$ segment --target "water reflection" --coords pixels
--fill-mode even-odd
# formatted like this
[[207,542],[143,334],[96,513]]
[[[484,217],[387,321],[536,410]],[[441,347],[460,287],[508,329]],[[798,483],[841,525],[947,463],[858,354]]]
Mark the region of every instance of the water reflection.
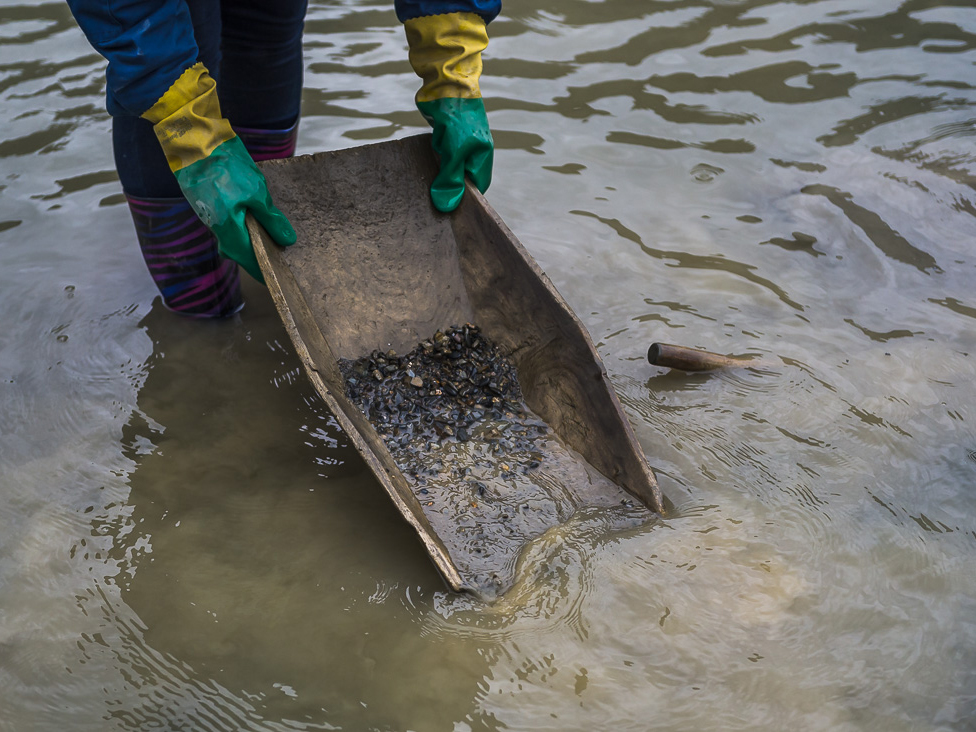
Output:
[[[478,655],[462,654],[448,668],[439,662],[451,652],[452,638],[431,643],[416,620],[416,609],[403,600],[421,588],[442,586],[415,536],[382,493],[304,379],[281,379],[299,369],[297,358],[274,339],[282,334],[265,292],[255,292],[248,315],[236,323],[202,324],[175,318],[158,306],[142,322],[155,346],[139,399],[140,414],[126,428],[126,442],[142,446],[130,481],[131,531],[114,549],[128,558],[129,568],[122,597],[142,623],[139,645],[178,663],[161,665],[139,684],[163,693],[164,701],[152,698],[111,711],[128,728],[141,729],[148,721],[195,726],[342,718],[373,726],[396,726],[405,706],[419,710],[412,723],[421,728],[441,727],[443,715],[462,717],[486,668]],[[429,669],[422,680],[400,680],[405,661]],[[423,698],[452,698],[448,709],[423,705]],[[141,651],[133,647],[125,665],[140,665]],[[238,421],[253,418],[255,429],[241,432]],[[262,363],[272,366],[277,376],[269,381]],[[303,398],[296,410],[295,391]]]

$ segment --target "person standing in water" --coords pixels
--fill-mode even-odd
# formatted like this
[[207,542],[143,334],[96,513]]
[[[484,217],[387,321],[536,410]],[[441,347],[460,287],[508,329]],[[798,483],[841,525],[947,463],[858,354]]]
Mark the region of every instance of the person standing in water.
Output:
[[[107,59],[107,108],[113,119],[113,146],[117,170],[133,218],[141,251],[167,308],[192,317],[224,317],[243,308],[238,265],[259,281],[263,281],[243,220],[250,211],[280,246],[293,245],[297,235],[285,216],[275,207],[255,161],[292,156],[296,144],[303,76],[302,36],[308,0],[68,0],[72,13],[91,45]],[[493,144],[480,91],[481,53],[488,44],[487,26],[500,10],[500,0],[393,0],[398,18],[405,27],[410,63],[422,81],[415,103],[433,129],[432,145],[440,157],[440,170],[431,187],[431,201],[440,211],[449,212],[461,202],[466,174],[483,193],[491,180]]]

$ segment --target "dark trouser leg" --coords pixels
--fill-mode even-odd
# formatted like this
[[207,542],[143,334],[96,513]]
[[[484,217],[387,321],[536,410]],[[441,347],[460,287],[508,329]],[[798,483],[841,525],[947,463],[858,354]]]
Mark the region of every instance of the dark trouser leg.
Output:
[[[239,311],[243,305],[238,267],[235,262],[219,257],[216,239],[194,214],[169,168],[150,122],[136,117],[115,117],[113,121],[113,142],[116,164],[133,219],[142,255],[167,308],[191,317],[223,317]],[[188,4],[200,53],[198,57],[214,75],[220,70],[220,16],[218,0],[189,0]]]
[[[172,198],[181,197],[182,193],[168,165],[150,122],[139,117],[118,116],[113,118],[113,146],[116,165],[124,192],[142,198]],[[221,16],[219,0],[187,0],[199,51],[198,60],[204,63],[219,85]]]
[[[301,40],[307,0],[228,0],[228,9],[222,9],[220,0],[187,0],[201,60],[217,81],[223,114],[231,119],[239,135],[256,160],[290,156],[294,152],[303,75]],[[117,168],[134,220],[143,256],[168,309],[196,317],[219,317],[235,313],[243,306],[237,264],[218,255],[216,240],[191,211],[165,159],[150,123],[136,117],[116,117],[113,121],[113,144]],[[223,14],[228,18],[229,33],[222,40]],[[222,64],[222,50],[231,60]],[[228,73],[227,93],[222,75]]]
[[289,157],[294,153],[300,110],[304,65],[302,50],[302,36],[308,0],[232,0],[222,4],[222,57],[220,92],[222,109],[255,160]]

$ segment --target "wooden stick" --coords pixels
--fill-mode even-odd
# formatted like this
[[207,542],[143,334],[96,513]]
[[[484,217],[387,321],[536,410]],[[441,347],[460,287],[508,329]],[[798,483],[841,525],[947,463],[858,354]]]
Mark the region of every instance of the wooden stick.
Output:
[[686,371],[699,372],[731,367],[745,367],[758,365],[755,360],[747,359],[738,359],[702,350],[693,349],[681,346],[661,343],[653,343],[648,350],[647,357],[649,362],[653,365]]

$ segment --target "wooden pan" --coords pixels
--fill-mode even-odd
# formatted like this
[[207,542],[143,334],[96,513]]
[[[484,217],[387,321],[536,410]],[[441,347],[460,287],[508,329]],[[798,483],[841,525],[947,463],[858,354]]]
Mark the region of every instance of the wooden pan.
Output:
[[[599,491],[592,467],[655,513],[664,513],[661,494],[594,347],[583,326],[543,272],[478,191],[469,184],[463,202],[453,214],[441,214],[430,204],[428,187],[437,170],[428,135],[260,164],[275,202],[289,218],[298,233],[298,243],[285,249],[274,244],[250,216],[248,224],[257,257],[280,315],[313,384],[404,518],[411,524],[451,588],[495,595],[513,583],[514,564],[496,574],[490,589],[481,573],[472,570],[449,526],[436,531],[412,488],[366,416],[347,398],[338,360],[359,358],[376,350],[406,352],[436,332],[455,324],[474,323],[509,356],[515,366],[526,403],[578,457],[586,490]],[[589,502],[584,490],[580,502]]]

